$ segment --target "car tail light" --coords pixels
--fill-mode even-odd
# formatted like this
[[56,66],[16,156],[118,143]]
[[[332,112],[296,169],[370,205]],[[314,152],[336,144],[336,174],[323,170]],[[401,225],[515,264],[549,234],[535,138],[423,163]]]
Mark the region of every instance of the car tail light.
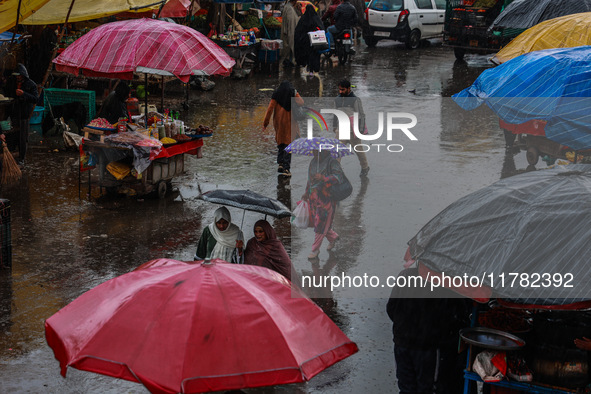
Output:
[[409,14],[409,10],[408,9],[404,9],[406,10],[401,11],[398,18],[398,23],[402,23],[407,19]]
[[368,12],[369,8],[366,8],[365,11],[365,15],[366,21],[370,22],[369,21],[369,19]]
[[343,39],[350,39],[351,37],[352,36],[348,33],[344,33],[343,37],[345,38]]

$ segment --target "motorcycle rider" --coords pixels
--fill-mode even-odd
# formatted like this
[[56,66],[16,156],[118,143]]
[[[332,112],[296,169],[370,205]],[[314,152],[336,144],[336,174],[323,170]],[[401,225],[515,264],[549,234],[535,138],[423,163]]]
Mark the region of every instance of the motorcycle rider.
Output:
[[357,12],[355,8],[350,2],[350,0],[342,0],[342,3],[335,9],[334,16],[335,24],[329,27],[327,30],[331,36],[331,43],[334,42],[334,39],[345,30],[350,29],[357,25],[358,21],[358,17]]

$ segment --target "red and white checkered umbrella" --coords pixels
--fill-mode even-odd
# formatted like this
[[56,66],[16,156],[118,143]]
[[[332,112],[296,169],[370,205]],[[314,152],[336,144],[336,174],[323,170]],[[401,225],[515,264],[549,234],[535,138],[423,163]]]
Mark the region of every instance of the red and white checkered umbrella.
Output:
[[81,72],[87,76],[127,79],[132,79],[134,71],[161,75],[173,75],[186,83],[192,75],[198,74],[217,75],[228,75],[235,62],[226,52],[205,36],[189,27],[153,19],[134,19],[104,24],[92,30],[74,42],[54,60],[57,70],[77,75]]

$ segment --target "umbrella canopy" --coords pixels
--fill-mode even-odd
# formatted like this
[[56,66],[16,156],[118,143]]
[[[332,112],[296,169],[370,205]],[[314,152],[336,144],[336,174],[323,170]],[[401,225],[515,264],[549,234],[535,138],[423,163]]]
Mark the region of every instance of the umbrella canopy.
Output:
[[254,192],[249,190],[227,190],[219,189],[203,193],[197,197],[203,200],[214,203],[226,205],[270,215],[277,218],[291,217],[291,211],[284,204],[277,200]]
[[[578,164],[531,172],[507,178],[466,196],[453,203],[432,219],[409,242],[409,257],[435,272],[453,276],[475,276],[485,288],[491,288],[493,296],[504,298],[529,299],[531,304],[554,302],[564,302],[571,303],[573,299],[591,299],[591,265],[587,262],[591,251],[591,165]],[[475,282],[471,282],[472,286],[459,292],[476,298],[483,293]]]
[[539,50],[558,48],[577,47],[591,44],[591,12],[585,12],[565,16],[545,21],[534,26],[519,35],[497,53],[491,60],[497,64],[500,64],[523,54]]
[[[68,18],[68,23],[97,19],[125,12],[129,12],[137,15],[138,12],[157,11],[160,4],[154,0],[75,0]],[[73,0],[50,0],[43,3],[46,3],[43,7],[24,19],[22,23],[26,25],[38,25],[61,24],[66,22],[66,17]]]
[[346,146],[339,140],[334,138],[316,137],[312,138],[299,138],[295,140],[286,147],[284,151],[299,155],[312,156],[314,151],[329,150],[332,157],[337,158],[354,154],[353,149]]
[[297,292],[282,275],[263,267],[231,264],[216,260],[209,263],[192,264],[159,260],[142,268],[110,280],[87,292],[46,320],[46,338],[60,364],[64,377],[68,366],[141,383],[154,393],[190,393],[226,390],[306,381],[329,366],[357,352],[357,347],[314,303]]
[[493,22],[489,29],[499,28],[526,29],[547,20],[571,14],[591,11],[591,0],[515,0],[505,8]]
[[190,76],[197,73],[228,75],[235,63],[222,49],[205,36],[190,27],[153,19],[134,19],[104,24],[92,30],[78,39],[53,61],[57,70],[77,75],[81,72],[88,76],[127,79],[133,79],[133,72],[140,72],[175,76],[185,83],[189,81]]
[[23,20],[45,5],[50,0],[6,0],[1,2],[0,3],[0,33],[7,31],[16,25],[17,21],[17,12],[19,12],[19,23],[22,23]]
[[192,0],[168,0],[160,12],[160,17],[179,18],[187,16]]
[[531,52],[508,61],[497,67],[484,71],[470,87],[453,96],[454,101],[464,109],[471,110],[485,102],[505,123],[519,124],[534,120],[548,121],[545,128],[547,138],[576,150],[591,148],[591,112],[587,109],[591,108],[591,45],[573,48],[562,48]]

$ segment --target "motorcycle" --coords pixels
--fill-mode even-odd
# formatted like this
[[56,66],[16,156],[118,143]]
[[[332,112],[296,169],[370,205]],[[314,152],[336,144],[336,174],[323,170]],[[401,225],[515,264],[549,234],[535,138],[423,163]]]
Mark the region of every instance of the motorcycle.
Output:
[[339,64],[344,65],[354,53],[353,44],[353,33],[351,28],[344,30],[338,34],[335,38],[335,53],[339,61]]

